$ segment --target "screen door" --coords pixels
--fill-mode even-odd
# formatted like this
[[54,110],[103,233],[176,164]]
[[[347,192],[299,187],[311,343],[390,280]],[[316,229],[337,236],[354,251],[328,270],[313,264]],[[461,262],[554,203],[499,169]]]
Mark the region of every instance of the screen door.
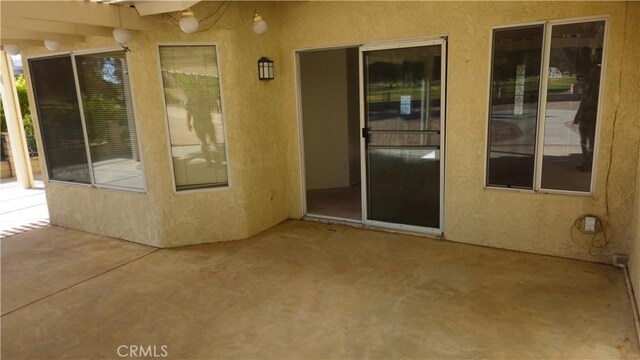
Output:
[[440,234],[442,229],[444,116],[446,48],[444,39],[391,45],[361,46],[361,80],[363,179],[367,179],[363,187],[363,221],[367,224],[407,230]]

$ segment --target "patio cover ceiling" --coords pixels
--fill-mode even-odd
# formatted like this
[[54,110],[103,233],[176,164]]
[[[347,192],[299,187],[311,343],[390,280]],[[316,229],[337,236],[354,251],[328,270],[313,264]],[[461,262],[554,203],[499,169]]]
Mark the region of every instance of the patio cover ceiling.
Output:
[[5,1],[0,1],[0,44],[27,45],[43,46],[43,40],[55,40],[61,43],[71,43],[84,41],[85,36],[97,36],[112,37],[113,28],[124,28],[132,30],[146,30],[150,28],[150,15],[182,11],[194,5],[200,1],[138,1],[116,0],[72,1]]

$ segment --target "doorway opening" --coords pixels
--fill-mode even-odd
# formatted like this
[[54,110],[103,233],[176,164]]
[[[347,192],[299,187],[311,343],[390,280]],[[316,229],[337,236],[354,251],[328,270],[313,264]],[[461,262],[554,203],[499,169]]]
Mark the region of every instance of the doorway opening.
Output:
[[332,218],[349,221],[362,222],[360,131],[359,86],[359,47],[354,47],[303,51],[298,52],[301,124],[303,136],[304,182],[306,205],[306,215],[317,217]]

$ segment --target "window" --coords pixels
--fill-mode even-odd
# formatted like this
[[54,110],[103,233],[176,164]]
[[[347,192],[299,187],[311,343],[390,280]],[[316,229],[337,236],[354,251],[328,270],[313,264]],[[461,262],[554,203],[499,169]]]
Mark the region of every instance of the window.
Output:
[[489,148],[487,184],[493,185],[522,188],[533,188],[535,151],[537,127],[541,58],[543,39],[543,25],[515,29],[495,30],[493,38],[493,54]]
[[225,139],[219,76],[215,45],[207,46],[160,46],[159,50],[171,152],[176,190],[182,190],[224,186],[228,185]]
[[104,187],[140,190],[144,188],[144,180],[142,171],[130,90],[125,51],[113,51],[79,55],[74,54],[29,60],[36,104],[50,179],[55,180],[98,185]]
[[42,137],[49,178],[56,180],[91,184],[86,148],[86,145],[74,78],[71,56],[66,55],[52,58],[29,60],[30,69],[36,106]]
[[543,24],[494,30],[491,75],[491,92],[486,186],[517,188],[548,191],[590,193],[592,185],[592,167],[596,142],[596,127],[604,40],[605,20],[573,23]]

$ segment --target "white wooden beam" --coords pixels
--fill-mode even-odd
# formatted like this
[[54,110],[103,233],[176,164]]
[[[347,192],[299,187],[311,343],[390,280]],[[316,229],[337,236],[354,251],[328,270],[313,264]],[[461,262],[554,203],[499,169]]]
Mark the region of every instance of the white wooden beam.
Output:
[[113,28],[107,27],[88,25],[54,21],[34,19],[7,18],[2,20],[2,29],[12,29],[32,31],[43,31],[63,34],[82,35],[111,37]]
[[181,11],[185,10],[193,6],[199,2],[199,0],[180,0],[176,1],[135,1],[134,5],[139,14],[142,16]]
[[21,30],[6,28],[3,26],[0,30],[1,37],[4,39],[7,38],[13,39],[32,40],[55,40],[61,42],[80,42],[84,41],[84,36],[78,35],[47,32],[45,28],[44,31],[33,31]]
[[9,45],[30,46],[43,46],[43,41],[39,40],[30,40],[20,39],[4,38],[0,38],[0,44],[3,45]]

